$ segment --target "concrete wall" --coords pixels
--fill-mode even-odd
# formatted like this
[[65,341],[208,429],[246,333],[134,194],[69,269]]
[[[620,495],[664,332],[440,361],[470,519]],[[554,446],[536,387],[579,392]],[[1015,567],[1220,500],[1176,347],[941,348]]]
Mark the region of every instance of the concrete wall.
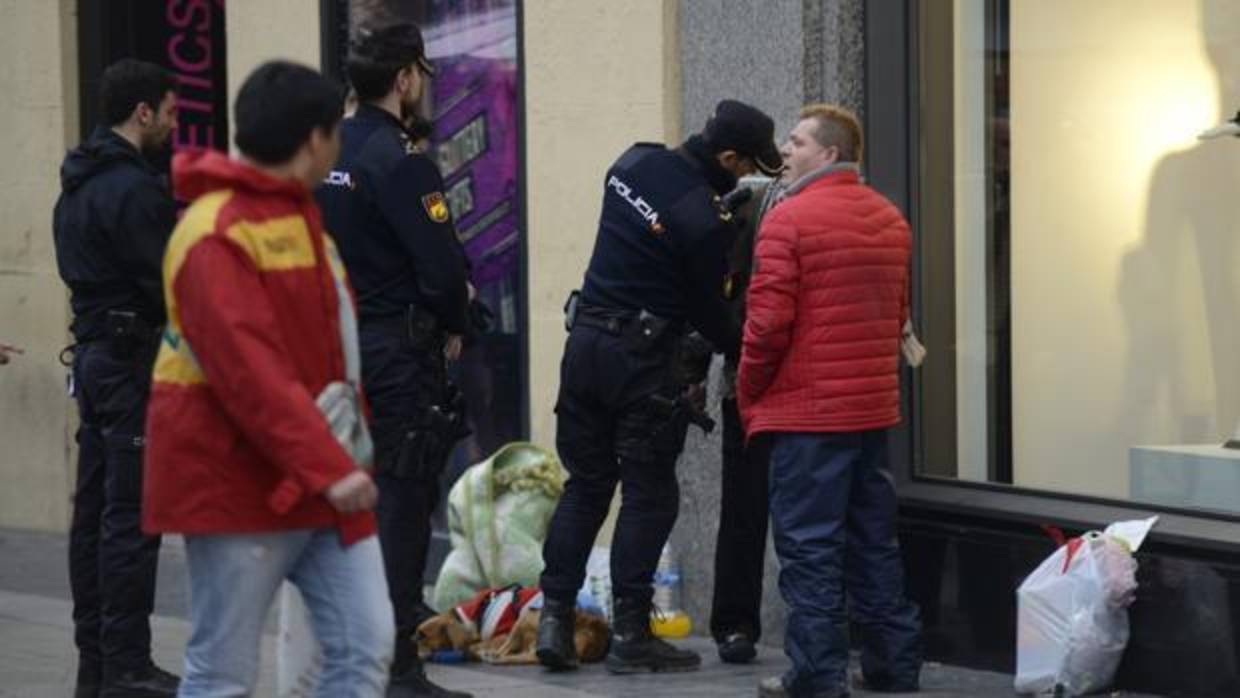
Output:
[[58,167],[66,148],[76,143],[78,106],[75,2],[1,1],[0,9],[0,145],[8,163],[0,173],[0,341],[21,346],[26,353],[0,369],[0,483],[0,526],[54,530],[67,529],[72,472],[70,447],[76,412],[65,392],[65,370],[56,362],[59,351],[69,343],[67,294],[56,271],[50,215],[59,190]]
[[528,197],[528,271],[531,436],[534,442],[554,447],[554,406],[564,339],[562,304],[570,290],[580,286],[596,233],[605,170],[624,148],[639,140],[676,141],[679,131],[679,84],[675,51],[676,4],[670,0],[637,0],[622,3],[605,0],[545,0],[524,5],[524,54],[526,122],[526,177]]
[[803,101],[803,0],[770,0],[759,3],[740,3],[733,0],[680,0],[680,49],[678,58],[684,78],[680,95],[684,117],[682,136],[686,136],[700,129],[718,101],[725,98],[739,99],[767,112],[776,121],[776,135],[779,140],[795,123],[795,117]]

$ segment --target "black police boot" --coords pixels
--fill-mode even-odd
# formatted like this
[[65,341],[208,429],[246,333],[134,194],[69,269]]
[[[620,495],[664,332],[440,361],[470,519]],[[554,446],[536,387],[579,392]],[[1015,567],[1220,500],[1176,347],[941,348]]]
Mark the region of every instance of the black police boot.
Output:
[[536,648],[536,654],[540,663],[549,669],[556,671],[573,670],[579,666],[574,642],[575,602],[556,600],[545,597],[539,620]]
[[609,652],[606,661],[607,671],[616,674],[692,671],[700,667],[701,659],[695,652],[679,649],[654,636],[650,627],[650,603],[616,598],[615,603],[615,615]]
[[391,669],[391,677],[386,694],[387,698],[472,698],[472,694],[449,690],[432,683],[426,675],[423,664],[418,654],[416,645],[411,634],[398,631],[394,651],[394,659]]
[[756,649],[755,644],[749,636],[741,631],[729,634],[717,644],[718,653],[722,662],[734,664],[742,664],[751,662],[756,656]]
[[175,675],[163,670],[151,663],[139,669],[123,672],[105,678],[99,693],[99,698],[175,698],[181,680]]
[[100,667],[96,664],[84,663],[80,661],[77,676],[74,698],[98,698],[102,680]]
[[425,674],[423,667],[420,662],[416,666],[406,670],[401,674],[392,676],[386,694],[386,698],[472,698],[472,694],[464,692],[450,690],[432,683]]

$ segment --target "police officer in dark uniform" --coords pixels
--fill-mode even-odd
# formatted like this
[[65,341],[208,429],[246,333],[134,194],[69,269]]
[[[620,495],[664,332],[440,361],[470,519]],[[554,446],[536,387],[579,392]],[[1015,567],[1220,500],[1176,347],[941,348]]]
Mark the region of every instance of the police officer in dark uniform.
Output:
[[678,513],[679,491],[674,468],[690,421],[702,421],[700,400],[711,349],[694,349],[689,332],[695,330],[724,354],[738,354],[741,330],[725,302],[726,251],[734,234],[731,216],[719,198],[736,187],[738,178],[759,169],[775,173],[781,166],[770,118],[751,106],[729,100],[720,102],[703,130],[675,149],[642,142],[624,152],[605,175],[602,212],[593,254],[579,295],[570,296],[567,321],[570,330],[563,357],[557,407],[557,448],[570,476],[547,533],[541,586],[546,599],[539,625],[537,654],[541,663],[555,670],[577,666],[572,633],[576,594],[583,581],[588,556],[618,483],[623,483],[622,501],[611,549],[611,575],[614,599],[613,636],[606,664],[613,673],[696,669],[701,658],[653,637],[649,625],[653,572]]
[[142,464],[145,414],[152,368],[165,315],[161,277],[163,252],[175,222],[175,206],[163,179],[147,158],[166,150],[176,123],[175,77],[158,65],[123,59],[103,72],[100,91],[103,124],[82,145],[67,154],[61,168],[62,192],[54,209],[53,224],[58,271],[70,291],[74,337],[72,383],[80,414],[78,468],[70,537],[69,565],[74,605],[75,640],[80,654],[75,697],[175,696],[179,680],[151,663],[149,617],[153,609],[159,539],[141,533]]
[[447,361],[456,359],[469,326],[470,290],[467,259],[455,231],[437,164],[415,144],[401,121],[415,109],[434,66],[425,57],[422,35],[414,24],[403,23],[361,30],[351,46],[346,68],[360,103],[355,113],[341,124],[341,160],[317,193],[327,231],[335,238],[357,297],[364,390],[371,409],[376,455],[376,480],[380,494],[376,513],[397,630],[396,647],[388,696],[468,696],[433,685],[425,677],[413,636],[418,624],[433,613],[423,602],[423,577],[431,533],[431,516],[439,498],[438,479],[453,445],[463,434],[463,404],[447,379]]

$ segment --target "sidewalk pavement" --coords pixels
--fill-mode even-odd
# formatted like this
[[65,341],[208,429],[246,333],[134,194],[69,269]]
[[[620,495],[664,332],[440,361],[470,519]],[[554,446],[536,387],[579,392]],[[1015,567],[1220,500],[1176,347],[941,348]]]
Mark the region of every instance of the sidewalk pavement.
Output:
[[[0,530],[0,665],[0,698],[58,698],[71,695],[76,669],[66,568],[67,550],[65,536]],[[646,698],[755,696],[759,679],[783,672],[788,663],[780,650],[762,647],[757,663],[740,666],[721,664],[709,639],[693,637],[682,644],[700,652],[704,660],[701,672],[618,677],[608,674],[600,664],[589,665],[574,673],[550,674],[537,667],[502,667],[477,664],[428,666],[430,677],[443,685],[472,692],[479,698],[593,698],[607,696],[640,696]],[[169,538],[162,547],[155,617],[152,621],[155,662],[178,674],[188,631],[184,554],[179,539]],[[937,698],[960,696],[983,698],[1013,695],[1011,676],[928,663],[923,672],[923,696]],[[263,659],[257,696],[274,696],[275,658],[273,629],[263,636]],[[874,694],[858,691],[852,695],[865,698]]]

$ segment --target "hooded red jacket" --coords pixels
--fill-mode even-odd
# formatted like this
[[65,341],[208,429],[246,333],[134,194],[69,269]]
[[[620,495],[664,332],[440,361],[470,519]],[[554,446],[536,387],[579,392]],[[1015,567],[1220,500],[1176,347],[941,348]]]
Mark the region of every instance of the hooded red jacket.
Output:
[[860,182],[855,170],[838,170],[824,175],[775,207],[763,220],[756,248],[754,270],[747,297],[747,315],[737,382],[738,403],[748,436],[763,432],[849,432],[889,427],[900,422],[899,344],[908,306],[911,234],[900,211],[880,194]]
[[329,382],[345,379],[338,304],[336,281],[345,275],[332,243],[324,233],[312,193],[295,182],[276,179],[215,152],[179,153],[172,165],[177,196],[194,201],[176,227],[165,254],[163,276],[168,322],[156,363],[148,413],[144,479],[143,523],[145,531],[196,534],[249,533],[336,526],[346,544],[374,533],[375,523],[372,513],[339,514],[322,495],[325,489],[358,468],[334,438],[314,399]]

